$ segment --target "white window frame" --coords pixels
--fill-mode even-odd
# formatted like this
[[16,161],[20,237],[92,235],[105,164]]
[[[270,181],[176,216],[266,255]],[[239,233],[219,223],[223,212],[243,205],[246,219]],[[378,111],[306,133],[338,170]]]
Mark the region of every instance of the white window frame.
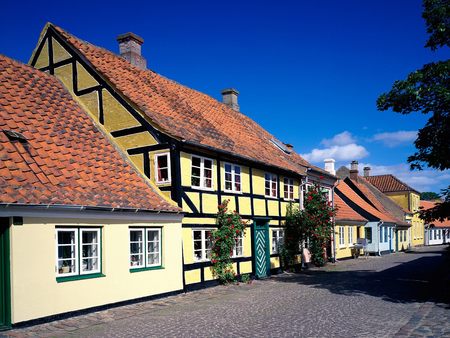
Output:
[[[56,228],[55,231],[56,250],[55,253],[56,263],[55,268],[57,277],[63,277],[74,276],[79,275],[79,256],[78,252],[79,250],[78,239],[79,241],[78,234],[78,228]],[[58,241],[58,236],[59,232],[74,232],[74,247],[75,247],[73,260],[75,265],[75,271],[70,273],[60,273],[59,270],[59,261],[62,260],[68,260],[66,259],[60,259],[59,256],[59,247],[61,246]]]
[[[237,193],[242,193],[242,167],[225,161],[224,166],[224,191],[228,192]],[[232,183],[231,184],[232,189],[227,189],[226,186],[226,182],[227,182],[226,178],[227,170],[226,172],[226,167],[227,165],[231,166],[231,173],[230,171],[231,177],[231,181],[227,181]],[[240,191],[236,189],[236,177],[239,176]],[[236,174],[236,168],[239,168],[239,174]]]
[[[100,254],[101,246],[101,235],[100,228],[80,228],[79,234],[80,238],[79,240],[80,246],[80,263],[79,267],[81,268],[80,271],[80,275],[83,275],[96,273],[100,273],[101,269],[101,252]],[[97,256],[87,257],[83,257],[83,251],[82,249],[83,245],[87,245],[89,244],[84,244],[82,240],[83,236],[83,232],[96,232],[98,241],[96,244],[98,248],[98,251]],[[82,267],[82,263],[83,259],[94,259],[96,258],[98,262],[96,270],[84,271],[83,271]]]
[[[128,239],[129,245],[129,267],[131,270],[138,269],[156,267],[162,266],[162,229],[157,227],[129,227],[129,235]],[[131,255],[136,255],[131,252],[131,232],[138,231],[143,232],[142,243],[142,255],[144,256],[143,265],[134,265],[136,266],[131,265]],[[148,253],[149,255],[148,248],[148,231],[154,231],[158,232],[158,244],[159,262],[151,264],[148,263]]]
[[[191,155],[191,173],[190,177],[191,181],[191,187],[195,189],[202,190],[206,190],[210,191],[214,190],[214,160],[209,158],[195,155]],[[193,173],[192,175],[193,163],[193,159],[196,158],[200,159],[200,178],[199,176],[200,181],[200,185],[198,186],[192,185],[192,181]],[[205,185],[205,160],[207,160],[211,161],[211,187],[206,187]]]
[[[266,171],[264,175],[265,181],[264,189],[265,191],[265,197],[270,198],[278,198],[278,187],[277,176],[278,175],[267,172]],[[269,183],[269,195],[266,194],[266,185],[268,181]],[[274,182],[275,184],[275,195],[272,194],[273,190],[272,186],[273,184]],[[269,176],[269,179],[266,177]]]
[[304,210],[304,204],[306,197],[307,193],[312,186],[313,186],[312,184],[304,183],[305,184],[301,184],[299,189],[300,201],[300,209],[303,210]]
[[323,185],[320,189],[322,194],[327,193],[327,201],[330,202],[332,201],[332,189],[328,187],[324,186]]
[[[215,229],[211,228],[193,228],[192,230],[192,234],[193,254],[193,260],[196,262],[206,262],[211,260],[207,257],[207,248],[206,250],[207,242],[208,238],[206,238],[206,232],[209,231],[211,232]],[[201,244],[201,249],[200,249],[202,258],[198,259],[195,254],[196,249],[195,248],[195,239],[194,232],[196,231],[200,231],[201,233],[201,240],[200,238]]]
[[348,226],[348,245],[351,247],[353,247],[353,238],[354,230],[352,226]]
[[284,245],[285,232],[283,228],[271,228],[272,234],[271,253],[273,254],[277,254],[279,253],[278,248],[280,245]]
[[[237,246],[235,245],[233,248],[233,253],[232,257],[240,257],[244,256],[244,234],[241,232],[236,238],[236,242],[238,243],[239,241],[241,245]],[[239,247],[241,248],[241,252],[239,254],[237,251],[237,247]]]
[[[166,152],[164,153],[159,153],[154,155],[154,163],[155,171],[154,169],[155,175],[155,182],[158,184],[170,184],[171,182],[171,169],[170,152]],[[158,158],[165,156],[167,157],[167,166],[168,176],[168,180],[164,181],[160,181],[158,178],[159,168],[160,170],[158,163]]]
[[[101,228],[97,227],[86,227],[82,228],[78,227],[77,228],[65,227],[56,227],[55,230],[55,271],[57,277],[66,277],[95,274],[101,273],[102,265],[102,252],[101,254],[102,247]],[[69,245],[74,246],[74,256],[72,260],[74,261],[75,267],[74,271],[70,273],[59,273],[59,261],[69,259],[59,259],[59,247],[63,246],[58,243],[58,232],[74,232],[74,243]],[[96,232],[98,241],[96,244],[98,249],[97,256],[87,257],[83,257],[83,253],[82,248],[83,244],[82,239],[83,232]],[[96,270],[83,271],[82,267],[82,263],[83,259],[88,259],[96,258],[98,263]]]
[[339,247],[345,247],[345,227],[343,226],[339,226]]
[[[295,200],[294,195],[295,197],[294,188],[294,179],[286,177],[284,177],[283,182],[283,190],[284,199],[289,201],[293,201]],[[286,192],[288,192],[288,197],[286,197]],[[292,190],[292,196],[290,196],[291,192],[291,188]]]

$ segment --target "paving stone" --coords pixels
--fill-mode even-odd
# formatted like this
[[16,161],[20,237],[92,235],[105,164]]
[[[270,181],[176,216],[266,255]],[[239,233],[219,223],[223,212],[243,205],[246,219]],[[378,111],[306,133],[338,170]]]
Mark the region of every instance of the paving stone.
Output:
[[443,255],[443,247],[419,248],[414,253],[399,253],[385,256],[342,261],[332,264],[320,269],[314,268],[299,274],[281,274],[266,280],[245,284],[216,287],[174,296],[161,300],[144,302],[111,309],[52,323],[4,332],[5,337],[43,336],[100,337],[258,337],[291,337],[295,336],[316,337],[450,337],[449,295],[445,290],[447,280],[441,276],[448,276],[449,263]]

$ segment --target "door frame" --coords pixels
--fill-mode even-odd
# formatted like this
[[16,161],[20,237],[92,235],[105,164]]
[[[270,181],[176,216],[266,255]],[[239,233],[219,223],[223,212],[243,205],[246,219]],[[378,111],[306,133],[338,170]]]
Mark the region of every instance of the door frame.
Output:
[[11,304],[10,281],[10,219],[2,217],[0,219],[0,331],[10,329],[11,327]]
[[[260,217],[262,218],[254,218],[251,229],[252,229],[252,268],[255,278],[265,278],[270,276],[271,267],[270,260],[270,241],[269,224],[270,218]],[[256,248],[256,233],[257,229],[265,231],[265,242],[266,248],[265,252],[266,260],[266,277],[258,277],[257,273],[256,264],[257,255]]]

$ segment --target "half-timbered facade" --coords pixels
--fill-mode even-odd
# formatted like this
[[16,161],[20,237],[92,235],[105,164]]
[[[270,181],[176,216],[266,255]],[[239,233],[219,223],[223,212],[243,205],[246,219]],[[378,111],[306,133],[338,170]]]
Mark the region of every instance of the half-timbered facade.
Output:
[[319,168],[312,166],[292,150],[291,146],[281,142],[248,117],[238,111],[237,93],[234,89],[224,90],[224,103],[168,79],[146,68],[146,62],[140,52],[143,39],[131,33],[118,37],[121,56],[78,39],[54,25],[46,24],[30,60],[32,66],[56,76],[71,92],[75,98],[143,174],[170,199],[175,202],[186,212],[183,222],[183,275],[185,286],[189,288],[213,280],[209,258],[210,249],[209,232],[216,227],[217,205],[228,198],[230,209],[235,210],[251,224],[243,237],[239,239],[234,252],[235,267],[238,274],[254,273],[259,277],[267,276],[271,269],[279,268],[277,247],[283,242],[283,224],[286,208],[289,203],[300,204],[307,185],[319,182],[327,192],[331,200],[335,177]]

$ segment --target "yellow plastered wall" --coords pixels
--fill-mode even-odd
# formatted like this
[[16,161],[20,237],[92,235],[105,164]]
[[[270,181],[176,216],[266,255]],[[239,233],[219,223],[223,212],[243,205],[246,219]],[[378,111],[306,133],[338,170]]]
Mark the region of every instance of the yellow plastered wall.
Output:
[[35,68],[41,68],[49,66],[48,47],[48,41],[46,40],[40,53],[37,58],[35,65]]
[[[95,220],[89,221],[84,220],[24,218],[24,226],[11,226],[11,271],[12,321],[16,323],[52,315],[153,295],[174,291],[182,289],[181,232],[181,224],[154,223],[118,222],[101,223]],[[55,226],[66,225],[73,227],[82,226],[102,226],[102,272],[105,277],[80,280],[57,283],[55,271],[56,251]],[[145,271],[130,273],[129,266],[129,225],[162,226],[162,257],[163,269]]]
[[387,196],[390,198],[401,207],[407,210],[409,209],[408,193],[387,193]]
[[[357,242],[357,238],[365,238],[364,226],[346,225],[342,225],[336,224],[335,231],[336,256],[337,259],[352,257],[353,244]],[[344,244],[340,246],[340,238],[339,236],[340,226],[343,226],[344,230]],[[352,243],[349,243],[349,228],[352,229],[353,234],[353,238]]]

